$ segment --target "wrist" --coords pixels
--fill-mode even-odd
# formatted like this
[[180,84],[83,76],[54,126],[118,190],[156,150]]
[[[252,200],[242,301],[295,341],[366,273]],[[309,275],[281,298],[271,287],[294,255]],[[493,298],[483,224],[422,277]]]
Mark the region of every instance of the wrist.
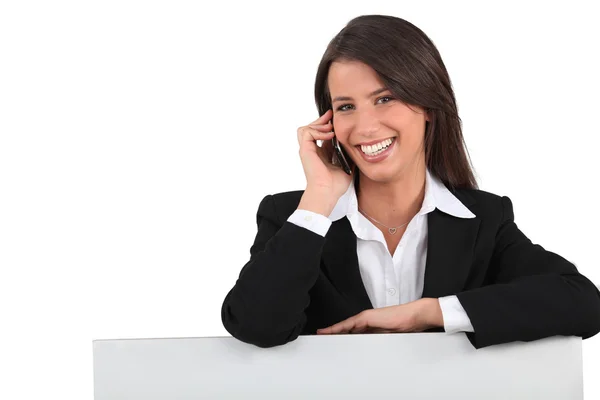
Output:
[[327,194],[322,192],[307,189],[304,193],[297,208],[305,210],[310,211],[323,215],[327,217],[331,214],[335,205],[329,198]]
[[419,313],[423,324],[428,327],[425,329],[444,327],[443,314],[439,302],[438,298],[420,298],[422,308]]

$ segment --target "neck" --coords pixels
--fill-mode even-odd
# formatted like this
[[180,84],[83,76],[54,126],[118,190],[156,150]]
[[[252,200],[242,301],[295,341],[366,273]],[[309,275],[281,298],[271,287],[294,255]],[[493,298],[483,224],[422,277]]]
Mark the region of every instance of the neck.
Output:
[[370,179],[360,172],[359,189],[357,193],[358,207],[371,217],[391,227],[397,226],[409,222],[418,212],[421,209],[425,193],[425,164],[421,166],[404,171],[401,175],[392,181],[386,182],[378,182]]

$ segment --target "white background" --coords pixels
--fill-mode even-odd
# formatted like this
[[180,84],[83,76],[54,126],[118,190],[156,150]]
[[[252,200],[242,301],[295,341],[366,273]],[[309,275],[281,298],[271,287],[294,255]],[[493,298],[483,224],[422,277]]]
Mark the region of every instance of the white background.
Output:
[[[408,20],[422,29],[437,45],[453,81],[467,144],[481,189],[512,198],[517,225],[532,241],[574,262],[582,273],[598,284],[598,164],[597,147],[600,82],[597,40],[600,30],[590,2],[509,4],[399,1],[263,3],[143,1],[3,1],[0,6],[0,223],[1,399],[91,399],[93,394],[92,349],[93,339],[214,336],[227,335],[220,321],[221,302],[247,260],[256,230],[256,209],[264,195],[306,187],[298,153],[296,129],[318,118],[313,95],[316,68],[328,42],[350,19],[362,14],[391,14]],[[584,341],[585,399],[599,398],[600,335]]]

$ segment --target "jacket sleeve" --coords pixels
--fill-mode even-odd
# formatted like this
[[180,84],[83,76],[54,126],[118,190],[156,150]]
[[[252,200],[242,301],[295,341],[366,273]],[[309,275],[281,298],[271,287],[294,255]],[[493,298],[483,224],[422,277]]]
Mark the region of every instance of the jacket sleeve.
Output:
[[309,291],[314,285],[318,277],[322,250],[326,237],[287,221],[281,223],[277,215],[273,196],[267,195],[260,203],[257,214],[258,231],[253,244],[250,249],[250,259],[242,269],[234,286],[227,294],[222,305],[221,316],[224,327],[232,336],[242,341],[261,347],[271,347],[284,344],[297,338],[306,324],[305,310],[310,302]]
[[467,313],[474,328],[474,332],[467,332],[466,335],[475,348],[514,341],[531,341],[554,335],[590,337],[600,332],[600,291],[589,279],[579,273],[575,265],[558,255],[532,243],[518,228],[514,221],[512,202],[508,197],[502,196],[503,214],[488,271],[490,285],[456,294]]

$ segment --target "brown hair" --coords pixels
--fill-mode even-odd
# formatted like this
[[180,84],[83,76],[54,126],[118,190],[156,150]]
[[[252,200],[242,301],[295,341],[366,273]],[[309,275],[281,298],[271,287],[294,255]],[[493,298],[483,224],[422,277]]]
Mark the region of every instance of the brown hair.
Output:
[[388,89],[400,100],[409,105],[416,105],[424,108],[430,116],[430,121],[426,123],[424,140],[426,165],[430,172],[450,188],[478,189],[478,185],[473,173],[462,133],[461,120],[458,114],[455,97],[448,73],[436,47],[424,32],[406,20],[397,17],[382,15],[363,15],[353,19],[330,41],[318,67],[315,84],[315,98],[319,114],[323,114],[332,107],[327,78],[331,63],[335,61],[359,61],[372,67]]

